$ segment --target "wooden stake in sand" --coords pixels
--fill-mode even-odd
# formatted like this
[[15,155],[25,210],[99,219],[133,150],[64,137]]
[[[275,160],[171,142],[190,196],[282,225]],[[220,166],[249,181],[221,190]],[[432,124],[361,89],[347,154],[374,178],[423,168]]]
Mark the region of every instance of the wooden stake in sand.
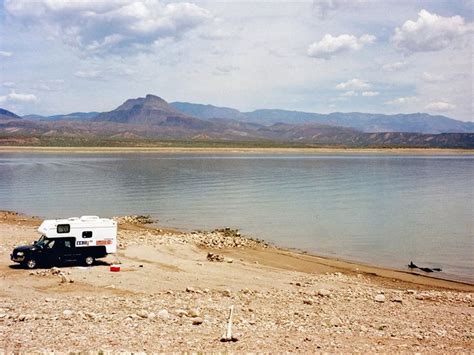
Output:
[[232,322],[234,307],[234,305],[232,305],[231,307],[230,305],[229,315],[226,332],[224,334],[221,339],[222,342],[230,342],[230,341],[234,342],[238,340],[238,339],[232,336]]

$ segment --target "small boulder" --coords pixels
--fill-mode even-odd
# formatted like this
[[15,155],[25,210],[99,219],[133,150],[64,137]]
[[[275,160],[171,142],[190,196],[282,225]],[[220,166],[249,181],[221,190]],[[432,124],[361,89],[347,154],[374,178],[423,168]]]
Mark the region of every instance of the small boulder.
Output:
[[195,318],[194,318],[192,322],[193,325],[199,325],[203,323],[203,319],[199,317]]
[[379,294],[375,296],[374,300],[377,302],[381,303],[385,302],[385,295],[381,294]]

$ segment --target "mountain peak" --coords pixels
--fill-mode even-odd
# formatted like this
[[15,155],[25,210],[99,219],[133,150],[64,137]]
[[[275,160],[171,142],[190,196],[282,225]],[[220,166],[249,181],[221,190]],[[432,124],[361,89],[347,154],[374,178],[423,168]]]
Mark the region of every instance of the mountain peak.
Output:
[[210,124],[196,118],[190,117],[174,108],[159,96],[148,94],[145,98],[141,97],[134,99],[129,99],[113,111],[103,113],[98,115],[94,120],[97,121],[103,121],[144,125],[179,126],[194,127],[207,126]]
[[0,120],[8,120],[15,119],[19,119],[22,118],[12,112],[2,108],[0,108]]

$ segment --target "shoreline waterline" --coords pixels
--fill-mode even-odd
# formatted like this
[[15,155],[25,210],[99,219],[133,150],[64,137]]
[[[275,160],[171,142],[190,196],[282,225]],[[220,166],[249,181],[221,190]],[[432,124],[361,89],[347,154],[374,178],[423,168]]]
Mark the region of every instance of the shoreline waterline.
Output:
[[323,147],[325,148],[305,147],[287,147],[277,148],[273,147],[265,148],[261,147],[257,148],[245,147],[63,147],[59,146],[55,147],[35,146],[0,146],[0,153],[48,153],[79,154],[88,153],[92,154],[113,153],[164,153],[168,154],[179,153],[198,153],[247,154],[293,154],[378,154],[423,155],[474,155],[474,150],[470,149],[434,148],[339,148]]
[[[218,251],[236,258],[245,258],[258,259],[260,264],[278,269],[308,273],[313,273],[320,268],[330,268],[354,275],[360,274],[380,278],[382,282],[397,283],[401,282],[411,284],[415,286],[453,290],[467,292],[474,292],[474,284],[469,282],[439,277],[393,268],[389,268],[365,263],[344,258],[330,257],[301,249],[281,247],[277,244],[243,235],[242,239],[255,240],[270,247],[266,248],[225,249]],[[27,225],[31,226],[40,224],[42,219],[38,216],[30,216],[17,211],[0,210],[1,219],[0,223],[8,224]],[[135,230],[146,232],[153,231],[171,232],[185,235],[189,233],[178,228],[169,228],[153,223],[152,225],[134,224],[119,225],[119,228]],[[12,216],[10,220],[4,216]]]

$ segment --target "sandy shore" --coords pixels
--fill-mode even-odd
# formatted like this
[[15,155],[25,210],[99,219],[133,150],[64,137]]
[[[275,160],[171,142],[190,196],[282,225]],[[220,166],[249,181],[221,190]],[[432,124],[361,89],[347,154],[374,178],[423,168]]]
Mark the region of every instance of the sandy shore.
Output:
[[102,153],[184,153],[210,153],[233,154],[237,153],[244,154],[396,154],[419,155],[447,155],[474,154],[474,150],[464,149],[419,148],[319,148],[263,148],[215,147],[203,148],[181,147],[51,147],[29,146],[0,146],[0,153]]
[[[37,237],[35,231],[40,221],[34,218],[2,212],[0,216],[0,349],[6,352],[29,351],[202,351],[243,352],[248,351],[283,352],[474,352],[474,286],[395,271],[316,257],[268,246],[225,231],[186,233],[123,223],[119,225],[120,252],[89,268],[71,266],[60,268],[71,282],[65,282],[48,270],[30,271],[21,269],[9,262],[9,254],[14,246],[32,241]],[[228,309],[232,304],[235,308],[233,331],[239,341],[227,343],[220,342],[226,323]],[[109,273],[109,263],[121,262],[121,273]],[[223,261],[208,261],[208,252],[219,255]]]

